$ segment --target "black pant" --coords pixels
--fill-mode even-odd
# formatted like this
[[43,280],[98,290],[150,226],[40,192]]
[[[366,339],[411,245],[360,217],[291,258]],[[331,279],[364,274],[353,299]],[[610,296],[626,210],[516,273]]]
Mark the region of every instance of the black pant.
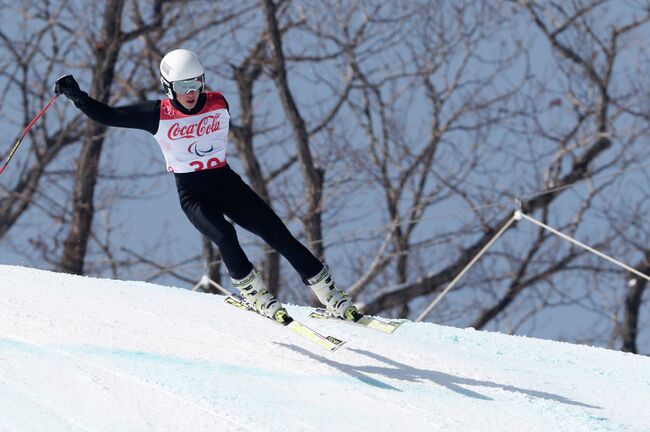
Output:
[[181,206],[183,210],[193,225],[219,247],[223,260],[231,277],[237,279],[243,278],[249,274],[253,266],[240,246],[235,229],[223,216],[227,216],[243,228],[257,235],[287,259],[303,279],[311,278],[322,270],[323,264],[303,245],[294,237],[273,210],[227,165],[221,168],[175,175]]

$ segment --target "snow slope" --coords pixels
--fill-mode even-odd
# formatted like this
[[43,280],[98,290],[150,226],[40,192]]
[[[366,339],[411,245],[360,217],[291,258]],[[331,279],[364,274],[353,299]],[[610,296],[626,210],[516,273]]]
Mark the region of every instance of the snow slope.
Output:
[[342,323],[307,319],[308,308],[289,306],[290,313],[315,328],[347,340],[348,344],[333,354],[256,315],[223,304],[223,297],[145,283],[86,278],[11,266],[0,266],[0,431],[336,431],[348,429],[366,431],[650,431],[650,358],[602,349],[428,324],[405,323],[393,336]]

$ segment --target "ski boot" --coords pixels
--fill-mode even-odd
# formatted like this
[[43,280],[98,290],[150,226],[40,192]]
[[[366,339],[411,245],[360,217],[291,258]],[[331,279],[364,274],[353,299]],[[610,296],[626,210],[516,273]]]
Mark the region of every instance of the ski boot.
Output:
[[322,271],[315,276],[304,281],[313,291],[319,300],[326,308],[326,310],[336,317],[347,320],[356,321],[361,315],[356,307],[350,300],[347,294],[343,291],[338,289],[332,277],[328,266],[325,265]]
[[289,316],[287,312],[279,300],[268,291],[260,273],[254,267],[250,274],[244,278],[239,280],[231,278],[233,285],[241,294],[244,299],[253,306],[258,313],[264,316],[274,320],[280,323],[284,323]]

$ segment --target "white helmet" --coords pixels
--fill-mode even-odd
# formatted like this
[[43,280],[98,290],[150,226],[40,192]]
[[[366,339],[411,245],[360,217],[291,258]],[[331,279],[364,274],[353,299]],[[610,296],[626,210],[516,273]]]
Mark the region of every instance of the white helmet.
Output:
[[176,90],[173,85],[173,81],[194,80],[200,81],[200,89],[196,88],[192,88],[192,90],[202,92],[204,88],[204,69],[195,53],[185,49],[176,49],[166,54],[163,58],[160,64],[161,82],[168,96],[173,100],[176,95]]

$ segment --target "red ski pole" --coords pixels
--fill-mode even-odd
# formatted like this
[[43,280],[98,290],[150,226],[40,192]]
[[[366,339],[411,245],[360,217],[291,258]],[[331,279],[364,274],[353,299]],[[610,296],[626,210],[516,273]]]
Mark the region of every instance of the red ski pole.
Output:
[[54,102],[59,95],[57,93],[42,110],[38,114],[27,126],[18,140],[10,152],[9,155],[3,165],[0,169],[0,175],[3,173],[9,162],[12,158],[17,150],[23,139],[31,128],[35,123],[45,112]]

